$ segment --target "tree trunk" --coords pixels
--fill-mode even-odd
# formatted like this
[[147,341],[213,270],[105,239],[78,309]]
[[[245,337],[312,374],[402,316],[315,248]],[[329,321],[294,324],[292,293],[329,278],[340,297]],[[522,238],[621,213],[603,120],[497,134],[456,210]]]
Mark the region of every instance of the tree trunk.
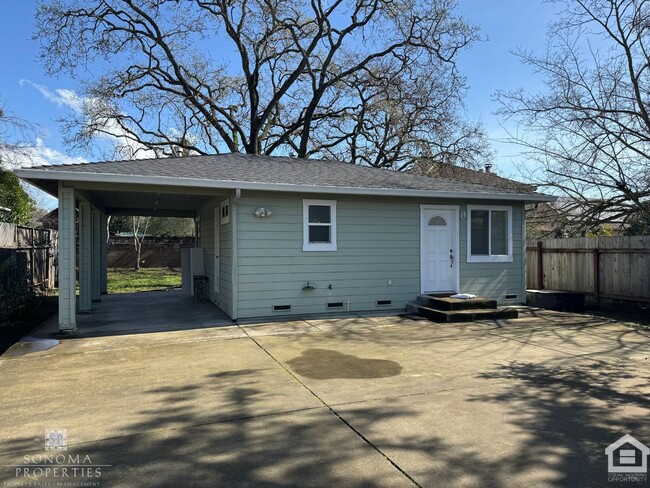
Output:
[[137,238],[134,238],[135,242],[136,256],[135,266],[135,270],[138,271],[140,270],[141,250],[141,244],[138,240]]
[[[141,256],[141,252],[142,244],[146,236],[150,220],[150,217],[138,217],[134,216],[132,219],[132,224],[134,244],[135,249],[136,253],[136,260],[134,270],[139,271],[140,270]],[[143,223],[145,223],[140,236],[140,228]]]

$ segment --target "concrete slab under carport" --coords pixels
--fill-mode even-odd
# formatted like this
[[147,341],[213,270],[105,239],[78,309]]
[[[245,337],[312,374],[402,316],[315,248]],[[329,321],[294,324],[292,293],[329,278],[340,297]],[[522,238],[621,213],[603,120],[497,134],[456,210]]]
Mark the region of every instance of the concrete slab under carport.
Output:
[[[78,331],[73,335],[77,337],[97,337],[101,336],[142,334],[234,325],[232,320],[212,303],[197,303],[194,298],[178,289],[173,290],[112,294],[102,296],[101,301],[94,303],[91,313],[77,314],[77,323]],[[58,322],[53,318],[29,335],[35,337],[53,337],[58,331]]]
[[93,311],[89,314],[79,314],[77,321],[80,335],[89,336],[123,334],[132,334],[178,330],[182,330],[190,328],[203,328],[227,325],[232,325],[232,320],[211,303],[197,303],[193,297],[184,293],[180,290],[168,290],[170,291],[147,292],[106,295],[102,298],[102,302],[93,304]]
[[[70,450],[113,466],[105,470],[107,486],[464,486],[508,487],[515,486],[608,486],[604,448],[627,432],[647,443],[650,439],[650,369],[647,361],[628,360],[650,350],[649,336],[617,324],[573,315],[548,315],[548,329],[543,328],[544,312],[529,319],[480,324],[439,325],[390,317],[371,317],[227,327],[65,341],[50,350],[18,357],[0,357],[0,387],[9,401],[0,412],[0,464],[8,464],[42,448],[42,428],[68,428]],[[545,335],[557,328],[556,342],[547,348]],[[581,355],[573,354],[574,344],[581,344]],[[175,340],[145,340],[167,335]],[[65,348],[68,343],[92,345]],[[3,472],[2,481],[16,480]],[[602,338],[611,345],[604,352]],[[321,351],[310,358],[311,349]]]

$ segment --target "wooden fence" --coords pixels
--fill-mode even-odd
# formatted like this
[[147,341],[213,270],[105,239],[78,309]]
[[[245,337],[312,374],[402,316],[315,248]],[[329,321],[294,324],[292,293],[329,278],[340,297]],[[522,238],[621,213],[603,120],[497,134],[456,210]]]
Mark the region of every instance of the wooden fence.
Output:
[[[141,257],[141,266],[147,268],[156,267],[181,268],[181,248],[195,246],[195,239],[192,237],[145,237],[142,244]],[[107,253],[107,264],[109,268],[122,268],[134,266],[136,259],[136,252],[134,247],[133,238],[127,237],[123,237],[111,236],[109,239]]]
[[636,236],[632,237],[610,237],[527,240],[527,288],[582,292],[592,297],[597,301],[602,298],[650,303],[650,236]]
[[[58,236],[57,231],[49,229],[38,229],[0,222],[0,285],[10,287],[12,283],[25,282],[32,288],[50,289],[55,287],[57,280],[57,262]],[[13,262],[14,266],[10,266]]]

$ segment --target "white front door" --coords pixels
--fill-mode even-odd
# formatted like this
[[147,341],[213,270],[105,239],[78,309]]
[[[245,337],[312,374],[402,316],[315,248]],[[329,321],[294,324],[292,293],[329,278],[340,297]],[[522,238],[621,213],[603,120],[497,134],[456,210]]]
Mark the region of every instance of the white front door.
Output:
[[219,257],[220,251],[220,207],[218,204],[214,211],[214,243],[213,247],[214,255],[214,286],[214,291],[217,295],[219,293],[220,279],[220,261]]
[[458,209],[451,207],[421,206],[421,293],[436,292],[456,292],[458,287],[457,281],[458,277],[458,245],[457,225]]

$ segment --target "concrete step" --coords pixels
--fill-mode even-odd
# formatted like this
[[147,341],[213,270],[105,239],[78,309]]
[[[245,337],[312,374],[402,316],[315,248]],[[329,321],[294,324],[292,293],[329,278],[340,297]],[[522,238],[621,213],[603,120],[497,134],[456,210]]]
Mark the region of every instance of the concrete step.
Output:
[[490,309],[456,310],[439,310],[424,306],[415,302],[409,302],[407,305],[407,313],[418,315],[425,317],[432,321],[441,323],[464,322],[470,322],[480,320],[494,320],[513,319],[518,317],[518,311],[514,309]]
[[497,302],[498,301],[479,297],[471,299],[456,299],[448,297],[427,295],[419,295],[415,301],[420,305],[430,308],[443,311],[477,310],[478,309],[497,309]]
[[526,302],[529,306],[554,310],[576,312],[583,312],[585,307],[585,293],[571,292],[556,290],[544,290],[528,289],[526,292]]

